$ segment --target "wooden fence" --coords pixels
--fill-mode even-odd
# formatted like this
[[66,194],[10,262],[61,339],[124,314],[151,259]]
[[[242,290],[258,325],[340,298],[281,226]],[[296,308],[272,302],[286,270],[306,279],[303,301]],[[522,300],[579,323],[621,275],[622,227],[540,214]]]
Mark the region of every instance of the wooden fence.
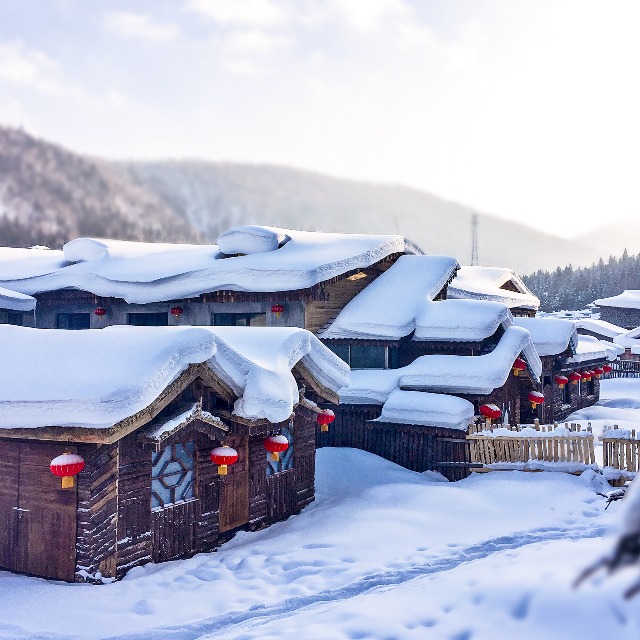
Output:
[[595,464],[594,439],[589,427],[586,432],[581,430],[580,425],[567,425],[555,435],[557,425],[536,425],[525,427],[520,426],[506,427],[511,433],[500,434],[488,431],[472,433],[467,436],[470,443],[471,461],[485,465],[500,465],[500,463],[519,463],[523,465],[530,463],[571,463],[587,466]]
[[616,437],[613,432],[618,431],[618,426],[614,425],[613,429],[605,431],[604,435],[601,439],[603,447],[603,467],[611,467],[632,474],[637,473],[640,469],[640,436],[636,435],[636,429],[629,431],[620,430],[620,436]]
[[630,360],[622,360],[618,359],[610,363],[613,369],[607,376],[612,378],[631,377],[633,378],[640,377],[640,361]]

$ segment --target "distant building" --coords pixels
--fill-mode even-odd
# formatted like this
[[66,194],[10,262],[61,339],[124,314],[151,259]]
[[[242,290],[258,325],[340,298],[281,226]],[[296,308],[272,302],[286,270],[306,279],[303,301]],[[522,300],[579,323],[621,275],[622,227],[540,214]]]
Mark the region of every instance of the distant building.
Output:
[[621,294],[608,298],[596,300],[594,304],[598,307],[600,314],[600,319],[629,330],[640,326],[640,290],[626,290]]

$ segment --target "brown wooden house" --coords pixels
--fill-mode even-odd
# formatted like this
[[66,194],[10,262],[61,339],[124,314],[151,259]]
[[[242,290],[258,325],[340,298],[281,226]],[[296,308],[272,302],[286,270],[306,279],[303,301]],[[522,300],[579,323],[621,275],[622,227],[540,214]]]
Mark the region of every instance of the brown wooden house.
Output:
[[[337,400],[336,390],[348,380],[348,369],[307,331],[291,329],[266,337],[263,330],[231,328],[221,329],[113,328],[102,331],[70,332],[4,327],[0,331],[5,357],[1,367],[12,371],[12,380],[0,393],[3,411],[0,415],[0,568],[59,580],[103,582],[121,577],[131,567],[150,562],[160,562],[214,549],[241,528],[261,528],[298,512],[314,498],[315,438],[318,407],[304,398],[304,385],[326,400]],[[50,472],[50,461],[65,452],[81,455],[85,464],[71,489],[62,489],[60,478]],[[211,450],[224,444],[236,450],[238,458],[223,476],[210,458]],[[277,462],[265,450],[265,437],[284,434],[290,445]],[[260,365],[251,359],[256,340],[262,343]],[[264,367],[265,348],[272,352],[274,368]],[[292,361],[292,370],[280,368],[282,361]]]

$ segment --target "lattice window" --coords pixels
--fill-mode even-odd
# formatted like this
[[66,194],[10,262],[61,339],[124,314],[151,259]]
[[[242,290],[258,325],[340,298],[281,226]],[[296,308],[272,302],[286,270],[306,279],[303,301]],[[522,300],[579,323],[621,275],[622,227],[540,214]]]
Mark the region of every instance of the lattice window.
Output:
[[170,444],[160,452],[152,454],[152,490],[151,505],[152,509],[162,508],[168,505],[189,500],[194,498],[195,442]]
[[288,426],[282,429],[282,434],[286,437],[289,442],[289,446],[287,450],[280,454],[280,459],[277,461],[271,461],[269,452],[266,453],[267,459],[267,476],[271,476],[294,468],[294,444],[293,421],[291,420]]

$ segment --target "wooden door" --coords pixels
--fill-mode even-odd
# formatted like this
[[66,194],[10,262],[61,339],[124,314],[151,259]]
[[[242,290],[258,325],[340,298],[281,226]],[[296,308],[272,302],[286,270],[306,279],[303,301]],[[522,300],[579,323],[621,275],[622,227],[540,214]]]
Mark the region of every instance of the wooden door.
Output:
[[20,451],[18,443],[14,442],[0,441],[0,567],[11,570],[17,570],[17,550],[16,552],[18,517],[18,475]]
[[52,475],[49,469],[50,460],[65,451],[76,452],[76,448],[54,444],[1,442],[0,447],[0,459],[3,463],[0,479],[0,563],[5,568],[42,577],[73,581],[75,577],[76,557],[75,553],[77,497],[76,489],[61,490],[60,478]]
[[219,529],[220,533],[234,529],[245,524],[249,521],[249,495],[248,438],[232,438],[225,442],[238,451],[238,460],[235,464],[228,467],[228,475],[220,477]]

